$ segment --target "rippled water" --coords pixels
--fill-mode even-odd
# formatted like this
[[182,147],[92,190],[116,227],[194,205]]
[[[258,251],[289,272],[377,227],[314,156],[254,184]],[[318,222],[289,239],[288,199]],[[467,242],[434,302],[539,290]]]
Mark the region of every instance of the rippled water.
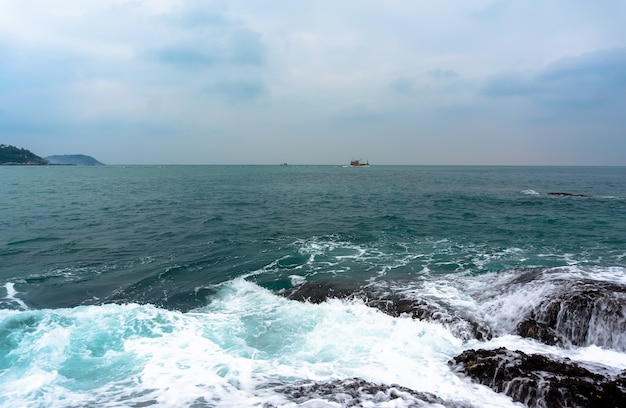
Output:
[[[303,380],[326,381],[357,377],[381,384],[396,384],[436,395],[459,405],[506,406],[510,400],[485,388],[473,386],[450,371],[446,361],[466,348],[506,346],[551,353],[625,369],[626,363],[623,347],[592,344],[564,349],[545,346],[511,334],[516,320],[562,277],[626,284],[626,168],[374,166],[365,169],[340,166],[134,166],[76,167],[0,167],[0,404],[43,406],[298,406],[275,387]],[[358,300],[331,299],[320,304],[302,303],[280,297],[280,291],[305,282],[326,282],[357,292],[404,294],[436,305],[449,314],[472,322],[491,337],[488,342],[463,333],[463,326],[450,321],[433,322],[386,315]],[[528,270],[542,271],[526,282],[515,281]]]

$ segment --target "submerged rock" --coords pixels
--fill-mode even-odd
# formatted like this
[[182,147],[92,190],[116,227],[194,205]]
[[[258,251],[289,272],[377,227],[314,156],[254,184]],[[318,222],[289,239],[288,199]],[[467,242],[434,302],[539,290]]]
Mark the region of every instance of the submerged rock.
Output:
[[547,194],[549,195],[567,197],[590,197],[589,195],[581,194],[577,194],[565,192],[548,192]]
[[470,408],[471,406],[460,402],[446,401],[430,393],[420,392],[394,384],[390,385],[372,383],[359,378],[352,378],[343,380],[325,381],[301,381],[275,387],[275,391],[285,395],[292,401],[298,404],[302,404],[314,399],[320,399],[339,404],[343,407],[381,406],[379,405],[394,406],[426,407],[435,404],[451,408]]
[[626,376],[624,372],[618,376],[614,377],[587,369],[567,359],[559,360],[536,354],[527,354],[520,351],[511,351],[504,348],[493,350],[467,350],[448,362],[456,371],[465,374],[475,382],[485,385],[531,407],[626,407]]

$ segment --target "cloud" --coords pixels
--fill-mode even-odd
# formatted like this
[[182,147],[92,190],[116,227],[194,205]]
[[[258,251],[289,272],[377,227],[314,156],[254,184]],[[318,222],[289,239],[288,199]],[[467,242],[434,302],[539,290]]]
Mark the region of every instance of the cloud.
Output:
[[[452,89],[448,82],[460,79],[462,78],[457,72],[448,69],[436,68],[437,69],[428,70],[421,75],[408,76],[404,75],[399,76],[391,80],[388,84],[388,89],[393,93],[400,95],[415,95],[419,93],[423,95],[433,88],[442,89]],[[453,85],[458,87],[458,82]]]
[[[175,33],[178,40],[161,44],[157,47],[147,51],[147,55],[161,62],[175,64],[181,67],[206,67],[222,65],[235,66],[260,66],[266,62],[266,49],[259,34],[247,28],[239,22],[229,20],[225,15],[211,14],[210,17],[196,16],[174,20]],[[169,17],[166,21],[172,21]]]
[[222,65],[240,65],[244,66],[249,65],[261,65],[264,61],[264,48],[251,36],[239,35],[238,38],[227,38],[222,41],[216,41],[213,37],[208,41],[202,38],[197,41],[190,41],[167,45],[155,51],[149,52],[146,54],[163,63],[174,64],[182,68],[208,67]]
[[596,51],[573,57],[567,57],[557,60],[539,72],[507,73],[497,75],[488,80],[483,90],[484,94],[490,97],[529,97],[533,102],[556,107],[586,108],[620,104],[626,101],[626,47],[617,49]]
[[232,25],[232,19],[227,16],[228,10],[228,3],[225,1],[183,1],[175,3],[173,7],[165,14],[163,14],[163,20],[175,25],[186,27],[204,28],[209,27],[217,27],[221,26],[228,27]]
[[432,78],[446,80],[453,79],[459,77],[459,76],[455,71],[442,69],[440,68],[436,68],[438,69],[431,70],[426,73]]
[[484,87],[483,92],[486,96],[493,97],[501,97],[524,96],[531,95],[542,89],[533,82],[533,78],[528,77],[522,73],[499,73],[488,79]]
[[415,91],[415,84],[413,80],[404,76],[402,76],[392,80],[389,84],[389,88],[393,93],[401,95],[412,95]]
[[[263,69],[267,63],[266,50],[260,35],[229,14],[227,1],[205,2],[168,0],[156,1],[97,1],[87,4],[78,4],[65,0],[55,9],[42,4],[41,10],[31,12],[19,2],[10,2],[0,5],[1,23],[8,23],[0,31],[0,108],[12,118],[13,128],[18,129],[21,122],[25,131],[34,127],[28,124],[34,120],[41,123],[37,127],[49,128],[78,121],[82,126],[87,120],[99,125],[105,121],[119,121],[139,124],[144,120],[147,130],[151,122],[160,122],[164,116],[184,120],[177,106],[185,106],[188,111],[195,112],[192,104],[206,104],[202,97],[221,98],[227,103],[257,98],[265,92]],[[31,32],[23,28],[33,23]],[[157,105],[163,107],[157,111],[150,108]],[[187,122],[197,121],[189,116]],[[10,29],[10,37],[4,31]]]
[[619,48],[608,50],[600,50],[573,57],[566,57],[558,60],[551,64],[538,76],[540,80],[547,81],[553,81],[573,78],[575,80],[582,78],[603,78],[609,81],[620,80],[623,87],[626,82],[626,54],[626,48]]
[[[75,151],[74,145],[93,146],[104,153],[95,156],[108,163],[121,162],[120,149],[143,162],[188,162],[188,153],[173,157],[176,152],[198,152],[193,161],[200,162],[208,150],[207,162],[290,161],[297,156],[301,162],[344,161],[358,144],[364,156],[380,164],[376,156],[407,162],[465,162],[469,148],[476,153],[474,162],[532,161],[543,148],[545,158],[562,157],[563,150],[586,146],[600,134],[611,153],[624,135],[626,103],[626,29],[623,23],[624,1],[609,0],[601,7],[588,2],[559,0],[540,4],[487,0],[422,2],[357,0],[300,2],[229,0],[57,0],[2,0],[0,8],[0,139],[48,154],[41,147]],[[570,143],[575,133],[580,143]],[[26,146],[25,137],[36,144]]]
[[252,100],[256,99],[265,94],[266,90],[265,86],[261,81],[245,80],[238,80],[236,81],[220,81],[210,85],[207,85],[202,89],[209,94],[216,94],[225,96],[230,102],[238,102]]
[[486,105],[492,109],[494,119],[508,121],[511,126],[521,131],[528,146],[534,146],[535,155],[545,162],[592,164],[623,164],[622,153],[626,147],[624,136],[626,123],[626,48],[602,49],[573,56],[562,57],[538,70],[529,70],[496,74],[487,80],[482,90]]

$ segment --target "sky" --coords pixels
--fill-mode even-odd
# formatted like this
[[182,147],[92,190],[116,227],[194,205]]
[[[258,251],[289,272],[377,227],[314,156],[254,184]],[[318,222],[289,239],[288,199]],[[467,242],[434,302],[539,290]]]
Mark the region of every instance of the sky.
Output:
[[107,164],[347,164],[352,159],[368,160],[372,164],[512,165],[626,165],[626,0],[525,0],[141,0],[0,0],[0,143],[26,148],[41,156],[60,154],[88,154]]

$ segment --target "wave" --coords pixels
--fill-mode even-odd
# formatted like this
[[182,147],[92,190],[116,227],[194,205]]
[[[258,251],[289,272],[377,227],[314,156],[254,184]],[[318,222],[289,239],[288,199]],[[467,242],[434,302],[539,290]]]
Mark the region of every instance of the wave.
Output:
[[[620,340],[596,345],[601,337],[561,345],[541,343],[540,339],[523,337],[516,330],[518,322],[530,316],[539,319],[538,311],[561,289],[580,282],[580,293],[597,293],[614,308],[624,303],[610,301],[612,296],[619,300],[626,273],[620,268],[594,273],[574,268],[509,270],[498,274],[489,274],[422,278],[418,281],[373,282],[358,287],[330,282],[313,285],[308,281],[291,289],[267,290],[241,277],[221,284],[208,304],[185,313],[149,305],[130,304],[89,306],[50,310],[0,310],[0,406],[197,406],[349,406],[396,406],[499,407],[516,406],[511,397],[485,386],[476,387],[450,362],[467,350],[503,348],[562,359],[602,369],[607,378],[618,375],[626,366],[626,357]],[[603,327],[602,313],[616,315],[615,309],[594,307],[595,317],[578,316],[599,328]],[[303,294],[307,284],[317,290],[318,300]],[[20,294],[12,291],[10,295],[17,300]]]
[[17,290],[16,291],[13,282],[7,282],[4,286],[5,291],[6,295],[4,299],[0,299],[0,307],[13,308],[21,309],[26,310],[30,308],[19,298]]
[[592,274],[573,267],[565,268],[545,268],[517,269],[481,275],[454,275],[436,278],[425,278],[408,281],[375,282],[362,286],[350,281],[309,281],[278,292],[291,299],[319,303],[331,298],[360,299],[366,304],[393,316],[408,315],[417,319],[432,321],[443,324],[458,337],[464,340],[473,339],[481,340],[514,333],[564,347],[593,345],[626,352],[626,297],[625,270],[616,267],[603,277],[611,280],[602,280],[603,275],[599,273]]

